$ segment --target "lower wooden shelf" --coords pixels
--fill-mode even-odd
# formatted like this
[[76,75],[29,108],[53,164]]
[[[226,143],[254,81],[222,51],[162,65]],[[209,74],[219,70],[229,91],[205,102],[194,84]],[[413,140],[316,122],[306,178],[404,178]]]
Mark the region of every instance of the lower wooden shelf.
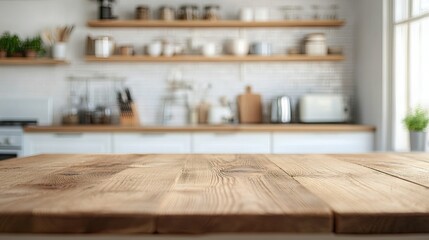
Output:
[[284,55],[262,56],[255,56],[251,55],[247,56],[235,56],[225,55],[213,57],[208,57],[196,55],[179,56],[175,56],[169,57],[163,56],[155,57],[143,55],[139,55],[135,56],[112,56],[107,58],[103,58],[92,56],[86,56],[86,61],[89,62],[277,62],[300,61],[341,61],[345,60],[344,56],[340,55],[315,56],[301,55]]
[[59,65],[68,64],[68,61],[56,60],[49,58],[34,58],[36,59],[28,58],[0,58],[0,65]]

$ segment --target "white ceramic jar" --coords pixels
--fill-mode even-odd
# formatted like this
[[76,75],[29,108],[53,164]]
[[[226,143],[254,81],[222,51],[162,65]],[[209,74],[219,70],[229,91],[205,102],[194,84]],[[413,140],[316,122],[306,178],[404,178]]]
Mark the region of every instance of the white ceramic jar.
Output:
[[254,19],[254,10],[251,8],[244,8],[240,9],[239,17],[241,21],[247,21],[245,22],[253,21]]
[[67,43],[63,42],[56,42],[52,47],[52,55],[53,59],[58,60],[65,60],[66,58]]
[[254,11],[254,20],[257,21],[268,21],[269,19],[269,9],[267,8],[255,8]]
[[322,42],[307,42],[305,46],[305,51],[307,55],[314,56],[323,56],[327,55],[327,47],[326,43]]
[[211,57],[219,55],[220,51],[220,49],[218,45],[216,43],[212,42],[208,42],[204,44],[203,44],[201,48],[201,51],[203,55],[207,57]]
[[326,38],[324,34],[320,33],[316,33],[314,34],[310,34],[306,37],[305,42],[305,52],[307,55],[316,56],[323,56],[327,55],[327,51],[328,49],[326,42]]
[[103,36],[95,39],[95,56],[98,57],[103,58],[107,58],[114,54],[114,44],[112,38],[107,36]]
[[155,57],[161,55],[163,51],[163,45],[161,41],[155,41],[151,43],[147,46],[147,51],[148,55]]
[[227,43],[227,49],[230,54],[237,56],[245,56],[249,54],[249,43],[247,39],[239,38],[235,38],[237,39],[230,39]]

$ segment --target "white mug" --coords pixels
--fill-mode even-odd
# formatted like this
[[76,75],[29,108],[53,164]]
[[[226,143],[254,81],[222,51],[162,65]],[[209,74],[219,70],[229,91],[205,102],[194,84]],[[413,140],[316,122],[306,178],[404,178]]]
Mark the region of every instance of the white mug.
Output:
[[243,21],[253,21],[254,19],[254,12],[252,8],[244,8],[240,9],[240,20]]
[[175,54],[176,46],[172,44],[166,43],[168,44],[164,44],[163,47],[162,54],[165,56],[171,57],[172,56]]
[[218,55],[220,53],[220,49],[217,44],[212,42],[209,42],[202,45],[201,50],[202,54],[207,57],[212,57]]
[[267,8],[255,8],[254,11],[254,20],[257,21],[268,21],[269,19],[269,9]]
[[204,40],[200,38],[196,37],[191,37],[187,39],[187,48],[193,55],[196,51],[197,52],[200,50],[204,43]]
[[249,43],[247,39],[238,38],[236,39],[232,39],[228,41],[227,48],[229,53],[236,56],[245,56],[249,54]]
[[162,54],[163,48],[162,43],[160,41],[156,41],[151,43],[147,46],[147,53],[151,56],[155,57],[156,56],[160,56]]
[[67,47],[66,43],[62,42],[57,42],[59,43],[55,43],[52,47],[52,57],[57,60],[65,60],[66,58],[66,53]]

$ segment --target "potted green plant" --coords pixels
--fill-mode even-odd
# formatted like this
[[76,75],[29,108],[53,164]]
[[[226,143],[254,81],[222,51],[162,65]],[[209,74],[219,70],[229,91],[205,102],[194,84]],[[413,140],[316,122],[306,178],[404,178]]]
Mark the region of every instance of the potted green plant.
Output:
[[39,55],[43,55],[45,52],[45,50],[43,46],[43,42],[40,36],[36,36],[38,37],[31,38],[27,38],[23,43],[23,47],[25,54],[26,57],[29,58],[34,58],[38,56]]
[[15,35],[10,36],[8,40],[8,50],[7,50],[9,58],[10,57],[23,57],[23,53],[22,42],[18,35],[15,34]]
[[7,57],[8,46],[9,44],[10,34],[7,32],[6,32],[1,36],[0,37],[0,58],[4,58]]
[[411,151],[425,151],[426,147],[426,131],[429,121],[429,116],[428,112],[424,110],[420,107],[418,107],[409,113],[408,113],[404,120],[404,123],[410,133],[410,145]]

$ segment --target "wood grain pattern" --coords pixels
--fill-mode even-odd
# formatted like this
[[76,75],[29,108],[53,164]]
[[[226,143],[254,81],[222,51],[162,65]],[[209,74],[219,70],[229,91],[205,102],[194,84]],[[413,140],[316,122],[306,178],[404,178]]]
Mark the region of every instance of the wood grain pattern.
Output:
[[397,155],[402,156],[409,158],[411,158],[415,160],[427,162],[429,162],[429,155],[426,153],[397,153]]
[[122,56],[117,55],[106,58],[102,58],[93,56],[86,56],[85,59],[88,62],[123,62],[128,63],[149,62],[154,62],[158,63],[163,62],[305,62],[309,61],[312,62],[317,61],[324,62],[322,61],[336,62],[345,60],[345,57],[341,55],[313,56],[303,55],[284,55],[262,56],[248,55],[250,56],[239,56],[225,55],[212,57],[208,57],[197,55],[181,55],[169,57],[163,56],[156,57],[144,55],[126,56]]
[[328,204],[334,212],[335,218],[335,232],[340,233],[425,233],[429,233],[429,189],[390,175],[355,164],[344,161],[337,157],[322,155],[292,155],[282,156],[270,156],[268,157],[301,184]]
[[374,233],[429,233],[429,189],[426,185],[427,162],[412,158],[428,159],[429,155],[411,154],[370,154],[366,155],[42,155],[28,158],[0,161],[0,233],[112,233],[116,234],[157,233],[165,234],[182,233],[190,234],[224,232],[240,233],[261,232],[284,232],[305,233],[324,232],[369,234]]
[[[204,157],[180,155],[105,155],[95,156],[75,155],[71,156],[63,155],[43,156],[31,157],[20,164],[24,166],[35,162],[50,163],[55,166],[64,164],[62,168],[45,169],[48,166],[27,168],[26,173],[35,176],[30,179],[14,179],[16,183],[0,189],[0,198],[2,202],[0,209],[0,232],[17,233],[157,233],[252,232],[332,232],[332,213],[326,205],[269,161],[263,158],[247,156]],[[1,168],[13,172],[14,159],[0,163]],[[65,159],[75,158],[74,164],[64,165]],[[5,177],[0,172],[0,180]]]
[[[174,182],[182,167],[185,159],[181,156],[172,156],[168,158],[152,157],[141,155],[95,156],[91,157],[74,155],[74,165],[55,171],[40,170],[34,169],[26,172],[38,176],[30,181],[20,181],[12,187],[0,190],[0,199],[4,199],[0,208],[0,232],[69,233],[154,233],[156,229],[156,212],[161,198]],[[62,158],[70,156],[62,155],[51,156],[52,164],[63,162]],[[32,157],[28,159],[35,162],[46,157],[46,156]],[[0,162],[0,166],[9,165],[10,161]]]
[[330,209],[316,197],[287,175],[279,168],[263,156],[253,155],[225,155],[221,156],[195,155],[189,157],[181,174],[171,190],[166,196],[161,207],[162,211],[158,221],[158,233],[196,233],[219,232],[332,232],[332,222]]
[[0,58],[0,66],[3,65],[61,65],[68,64],[68,62],[60,60],[56,60],[48,58],[39,58],[35,59],[27,58]]
[[64,133],[73,132],[374,132],[375,128],[371,126],[361,125],[339,124],[287,124],[283,125],[277,124],[269,125],[271,124],[259,124],[257,125],[207,125],[185,126],[178,127],[160,126],[117,126],[95,125],[71,126],[30,126],[23,129],[28,133],[51,133],[60,132]]
[[[429,162],[421,161],[417,160],[412,157],[402,156],[395,154],[380,153],[380,154],[351,155],[333,155],[335,158],[353,163],[395,176],[397,177],[429,188]],[[410,156],[416,156],[415,154]]]
[[173,21],[151,20],[147,21],[135,20],[93,20],[88,22],[88,27],[109,28],[129,28],[133,27],[150,28],[198,28],[202,27],[207,28],[213,27],[214,28],[223,28],[238,27],[247,28],[270,27],[339,27],[344,25],[346,21],[340,20],[307,20],[291,21],[291,20],[256,22],[247,22],[235,20],[207,21]]

